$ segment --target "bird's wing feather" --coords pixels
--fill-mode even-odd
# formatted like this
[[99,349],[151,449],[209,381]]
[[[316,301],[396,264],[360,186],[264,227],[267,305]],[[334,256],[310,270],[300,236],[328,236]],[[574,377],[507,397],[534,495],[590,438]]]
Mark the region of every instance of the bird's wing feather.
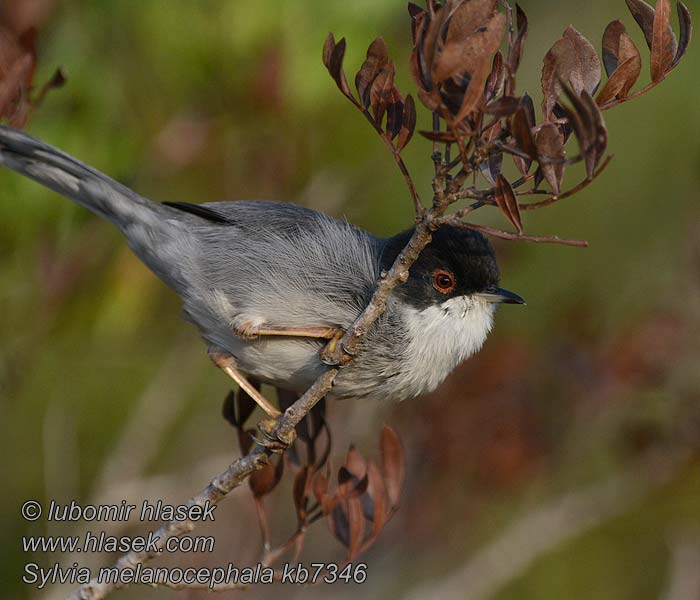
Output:
[[213,310],[221,321],[234,327],[266,325],[285,327],[349,326],[365,306],[377,277],[379,240],[346,222],[333,219],[321,213],[289,203],[263,201],[214,202],[202,205],[207,214],[197,214],[197,209],[185,211],[192,214],[190,230],[201,244],[197,262],[200,293],[205,299],[206,307],[196,307],[190,301],[186,307],[194,320],[198,320],[198,308]]

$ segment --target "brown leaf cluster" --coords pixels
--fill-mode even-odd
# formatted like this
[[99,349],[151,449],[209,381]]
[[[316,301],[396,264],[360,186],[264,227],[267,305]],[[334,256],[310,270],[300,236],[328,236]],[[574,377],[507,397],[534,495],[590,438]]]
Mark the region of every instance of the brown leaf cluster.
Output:
[[0,7],[0,120],[7,120],[11,126],[23,127],[33,109],[39,105],[48,91],[61,86],[66,82],[61,70],[57,70],[49,81],[44,84],[38,93],[34,94],[34,80],[37,58],[36,44],[37,27],[46,16],[51,7],[52,2],[22,2],[9,0]]
[[[325,520],[330,533],[347,548],[347,562],[351,561],[374,544],[385,526],[397,510],[405,475],[404,451],[398,435],[389,427],[383,428],[380,441],[381,463],[365,459],[357,448],[351,446],[342,465],[336,471],[332,469],[329,458],[331,451],[331,432],[325,419],[325,401],[320,401],[297,428],[297,439],[283,456],[279,456],[249,477],[249,484],[257,510],[265,551],[262,561],[269,565],[280,559],[288,550],[293,550],[294,561],[298,560],[303,547],[307,530],[314,522]],[[286,544],[270,550],[270,531],[264,500],[279,484],[286,470],[293,474],[292,498],[297,519],[297,528]],[[256,439],[256,432],[245,427],[255,408],[255,403],[244,391],[228,394],[224,403],[223,416],[236,429],[241,453],[247,453]],[[298,396],[278,389],[279,404],[284,411]]]
[[346,44],[344,38],[336,43],[333,34],[328,34],[323,51],[323,62],[342,93],[356,106],[362,111],[375,128],[396,153],[400,153],[412,137],[416,123],[415,103],[409,94],[404,99],[394,82],[395,68],[388,60],[388,51],[383,38],[377,38],[368,48],[366,58],[356,75],[355,82],[358,98],[351,91],[343,67]]
[[424,105],[433,112],[437,111],[458,124],[484,104],[483,89],[492,71],[492,62],[501,45],[506,27],[506,16],[497,9],[497,0],[448,0],[444,5],[429,2],[427,11],[411,3],[409,9],[413,24],[414,50],[410,61],[412,75],[419,89],[419,96]]
[[[447,203],[470,199],[474,202],[441,221],[474,229],[506,239],[586,245],[579,241],[525,235],[522,212],[545,207],[583,190],[606,166],[607,130],[601,112],[640,95],[657,85],[677,66],[687,50],[692,30],[689,12],[683,3],[678,2],[679,37],[674,34],[670,21],[670,0],[658,0],[656,9],[642,0],[625,0],[630,12],[642,29],[651,52],[651,83],[636,92],[631,91],[641,73],[641,54],[619,19],[609,24],[602,37],[602,62],[593,44],[571,25],[544,56],[541,79],[543,98],[540,122],[530,95],[517,91],[516,76],[524,51],[529,22],[520,5],[514,11],[507,0],[428,0],[425,9],[410,1],[408,9],[414,46],[409,65],[421,102],[433,115],[433,128],[419,133],[433,143],[435,198],[443,197]],[[324,49],[324,63],[343,93],[364,112],[385,140],[398,139],[398,151],[405,146],[415,127],[415,106],[404,101],[394,85],[395,69],[382,38],[374,41],[355,80],[359,100],[354,99],[342,69],[345,41],[336,42],[330,34]],[[463,221],[466,215],[486,205],[496,206],[515,230],[515,234]],[[566,167],[582,161],[586,169],[586,178],[565,190]],[[511,156],[520,177],[510,179],[504,172],[504,154]],[[418,195],[402,161],[400,165],[415,201]],[[524,196],[547,196],[539,201],[525,201]],[[603,66],[608,77],[601,88]],[[574,138],[578,150],[569,149]],[[417,205],[417,219],[423,207]]]

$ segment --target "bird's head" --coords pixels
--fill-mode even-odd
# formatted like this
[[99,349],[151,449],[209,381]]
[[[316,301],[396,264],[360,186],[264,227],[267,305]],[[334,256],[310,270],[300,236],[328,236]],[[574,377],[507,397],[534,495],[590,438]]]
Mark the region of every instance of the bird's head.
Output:
[[[482,308],[491,313],[498,303],[525,304],[524,300],[516,294],[499,287],[499,270],[493,249],[487,239],[479,232],[462,227],[442,226],[432,235],[432,240],[409,270],[409,280],[395,291],[398,298],[419,311],[436,306],[451,310],[451,307],[470,308]],[[388,269],[414,231],[408,230],[388,239],[382,257],[382,268]]]

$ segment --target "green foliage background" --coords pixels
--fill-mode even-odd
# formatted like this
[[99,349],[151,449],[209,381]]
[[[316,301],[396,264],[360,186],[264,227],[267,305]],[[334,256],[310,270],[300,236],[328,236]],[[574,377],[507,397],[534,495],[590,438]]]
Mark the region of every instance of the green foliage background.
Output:
[[[369,557],[370,578],[361,591],[368,597],[398,597],[420,583],[450,572],[517,518],[546,499],[623,471],[631,457],[620,449],[625,431],[640,429],[663,441],[699,415],[700,299],[700,52],[695,39],[684,63],[651,94],[605,113],[614,161],[600,179],[576,197],[526,218],[528,232],[587,238],[590,249],[498,243],[504,286],[527,297],[528,307],[502,309],[488,347],[443,392],[398,407],[344,406],[344,437],[372,449],[383,419],[398,425],[410,454],[406,505]],[[40,35],[40,82],[60,63],[69,77],[65,89],[50,94],[27,130],[155,199],[191,201],[254,198],[290,199],[350,220],[380,235],[411,225],[410,202],[402,180],[380,140],[336,91],[319,58],[327,31],[348,38],[347,71],[354,74],[371,39],[383,34],[397,63],[402,91],[413,91],[407,68],[410,34],[403,1],[178,1],[166,2],[61,2]],[[22,565],[30,559],[20,551],[20,536],[44,531],[19,519],[19,505],[28,498],[88,499],[132,412],[158,373],[165,373],[167,398],[159,404],[166,424],[143,475],[167,474],[181,486],[180,500],[206,482],[215,469],[181,481],[178,475],[209,457],[235,453],[233,438],[218,412],[228,384],[210,365],[194,331],[180,321],[178,300],[133,257],[117,232],[82,209],[5,170],[0,175],[0,434],[5,492],[0,497],[2,598],[40,597],[20,582]],[[679,532],[700,538],[700,471],[693,464],[618,515],[542,556],[498,592],[497,599],[650,599],[661,598],[669,577],[671,539]],[[621,16],[648,62],[645,45],[622,1],[550,2],[523,0],[531,27],[518,85],[539,100],[540,59],[570,22],[598,46],[606,23]],[[405,156],[424,199],[430,198],[430,143],[416,136]],[[258,545],[254,522],[231,515],[231,525],[248,531],[249,551]],[[468,427],[492,430],[493,444],[474,448]],[[488,453],[505,445],[516,450],[506,469]],[[119,594],[129,598],[162,598],[169,593],[139,589]],[[497,212],[478,214],[482,221],[505,227]],[[488,386],[474,381],[489,378],[489,368],[502,375]],[[449,457],[434,451],[448,439]],[[226,560],[238,560],[240,547],[234,546]],[[320,534],[318,548],[335,548]],[[687,2],[697,21],[700,3]],[[310,594],[348,593],[327,588]],[[247,593],[263,598],[271,589]]]

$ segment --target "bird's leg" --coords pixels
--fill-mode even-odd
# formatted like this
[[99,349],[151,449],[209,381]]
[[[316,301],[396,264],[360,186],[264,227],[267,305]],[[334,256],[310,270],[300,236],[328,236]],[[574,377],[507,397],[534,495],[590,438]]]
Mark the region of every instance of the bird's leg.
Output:
[[236,367],[236,361],[234,357],[230,355],[210,350],[209,355],[214,364],[223,371],[241,387],[271,418],[276,419],[281,415],[280,411],[275,408],[245,377]]
[[328,352],[335,353],[337,343],[342,339],[345,334],[345,330],[337,329],[335,335],[332,336],[328,345]]
[[234,333],[240,337],[247,339],[255,339],[261,336],[294,337],[329,340],[328,346],[322,349],[320,353],[321,361],[328,366],[339,366],[341,362],[330,357],[336,352],[336,346],[345,334],[345,330],[338,327],[313,327],[307,328],[299,327],[253,326],[246,322],[240,327],[234,329]]
[[335,359],[329,358],[335,353],[335,349],[338,343],[345,334],[345,330],[337,327],[251,327],[244,323],[243,327],[236,330],[236,334],[246,339],[254,339],[260,336],[276,336],[299,337],[311,338],[321,340],[330,340],[327,347],[322,349],[320,353],[322,363],[331,367],[337,367],[341,363]]
[[312,327],[308,328],[292,327],[271,327],[263,326],[258,329],[256,333],[260,336],[276,336],[299,337],[322,339],[334,339],[340,333],[342,338],[342,330],[336,327]]
[[336,360],[329,358],[336,352],[336,346],[345,334],[345,330],[337,327],[302,328],[272,327],[262,327],[256,330],[258,336],[283,336],[300,337],[320,339],[325,339],[329,340],[328,346],[320,351],[320,357],[323,363],[329,366],[338,366],[340,363]]

